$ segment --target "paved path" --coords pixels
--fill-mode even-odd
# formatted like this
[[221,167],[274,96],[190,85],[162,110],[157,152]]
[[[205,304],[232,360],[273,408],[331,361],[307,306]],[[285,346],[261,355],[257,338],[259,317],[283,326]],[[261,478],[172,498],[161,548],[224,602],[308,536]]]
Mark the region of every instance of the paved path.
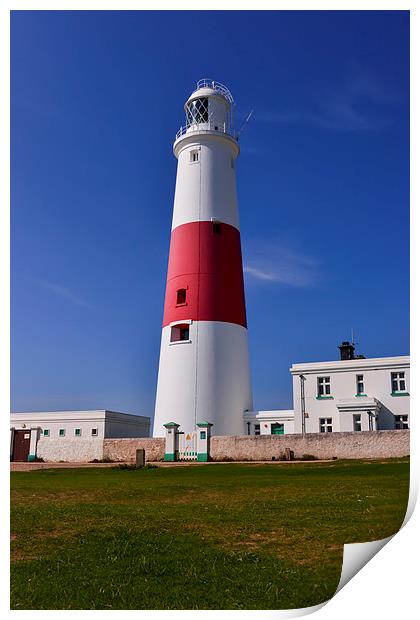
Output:
[[[115,467],[123,463],[122,462],[104,463],[72,463],[68,462],[62,463],[53,462],[49,463],[45,462],[12,462],[10,465],[10,471],[30,471],[42,469],[69,468],[104,468]],[[227,461],[221,461],[199,462],[195,461],[175,462],[154,462],[149,464],[161,467],[177,467],[211,465],[245,464],[250,465],[291,465],[299,463],[321,463],[330,462],[330,460],[318,460],[314,461]],[[131,464],[131,462],[125,462]]]

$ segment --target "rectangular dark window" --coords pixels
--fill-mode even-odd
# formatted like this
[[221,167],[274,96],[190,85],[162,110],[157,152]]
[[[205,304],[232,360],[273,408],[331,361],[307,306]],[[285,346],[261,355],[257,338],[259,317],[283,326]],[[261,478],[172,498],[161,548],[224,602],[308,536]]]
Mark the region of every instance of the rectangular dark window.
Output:
[[364,394],[364,379],[363,375],[356,375],[356,394],[359,395]]
[[213,221],[212,224],[212,228],[213,234],[217,234],[220,235],[222,231],[221,223],[219,222]]
[[65,429],[59,429],[59,435],[60,437],[64,437],[65,435]]
[[92,428],[91,431],[91,435],[93,436],[97,436],[98,434],[98,429],[96,428]]
[[178,289],[177,291],[177,295],[176,304],[178,305],[182,305],[186,303],[186,289]]
[[409,429],[408,419],[408,415],[395,415],[395,429],[399,430],[408,429]]
[[50,430],[48,429],[44,429],[43,434],[46,437],[50,436]]
[[332,418],[320,418],[320,431],[321,433],[332,432]]
[[81,430],[80,428],[76,428],[75,431],[75,436],[81,436]]
[[190,154],[190,161],[191,163],[195,163],[199,161],[199,152],[197,151],[191,151]]
[[177,325],[171,327],[171,333],[170,342],[174,342],[187,341],[189,340],[189,325]]
[[256,435],[260,435],[260,424],[255,424],[254,427],[254,434]]
[[406,388],[405,379],[405,372],[393,372],[391,374],[392,392],[396,393],[397,392],[405,392]]
[[318,397],[327,396],[329,396],[331,392],[330,387],[330,377],[318,377]]
[[361,431],[361,414],[356,414],[354,415],[353,416],[353,429],[356,433],[356,431]]

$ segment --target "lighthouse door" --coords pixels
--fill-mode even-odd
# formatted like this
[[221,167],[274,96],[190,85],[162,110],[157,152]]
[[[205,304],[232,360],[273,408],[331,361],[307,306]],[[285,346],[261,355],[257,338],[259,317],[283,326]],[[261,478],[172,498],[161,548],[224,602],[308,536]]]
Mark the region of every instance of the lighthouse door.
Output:
[[182,461],[193,460],[197,460],[197,431],[192,432],[178,433],[178,448],[176,452],[176,460]]

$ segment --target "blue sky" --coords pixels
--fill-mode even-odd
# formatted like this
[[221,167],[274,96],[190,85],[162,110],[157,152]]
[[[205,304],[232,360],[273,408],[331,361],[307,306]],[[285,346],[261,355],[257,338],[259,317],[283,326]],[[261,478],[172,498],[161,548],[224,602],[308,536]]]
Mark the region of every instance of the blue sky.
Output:
[[153,415],[176,165],[171,149],[175,133],[184,120],[182,105],[200,78],[207,77],[226,83],[235,97],[238,126],[253,108],[254,113],[242,135],[237,174],[254,399],[255,408],[288,408],[291,404],[290,364],[300,362],[338,359],[337,346],[354,328],[359,351],[369,357],[409,354],[409,12],[397,11],[161,12],[13,11],[11,25],[12,369],[12,411],[101,408]]

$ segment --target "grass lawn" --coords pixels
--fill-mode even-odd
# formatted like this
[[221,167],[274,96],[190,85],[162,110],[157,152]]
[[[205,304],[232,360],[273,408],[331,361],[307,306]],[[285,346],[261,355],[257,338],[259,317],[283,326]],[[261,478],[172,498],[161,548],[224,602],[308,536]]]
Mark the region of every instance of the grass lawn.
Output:
[[55,469],[12,473],[12,584],[11,589],[12,609],[281,609],[311,606],[330,598],[337,587],[341,571],[343,544],[380,539],[397,532],[404,518],[408,497],[409,469],[408,458],[383,461],[343,461],[281,465],[226,464],[135,470],[105,469]]

